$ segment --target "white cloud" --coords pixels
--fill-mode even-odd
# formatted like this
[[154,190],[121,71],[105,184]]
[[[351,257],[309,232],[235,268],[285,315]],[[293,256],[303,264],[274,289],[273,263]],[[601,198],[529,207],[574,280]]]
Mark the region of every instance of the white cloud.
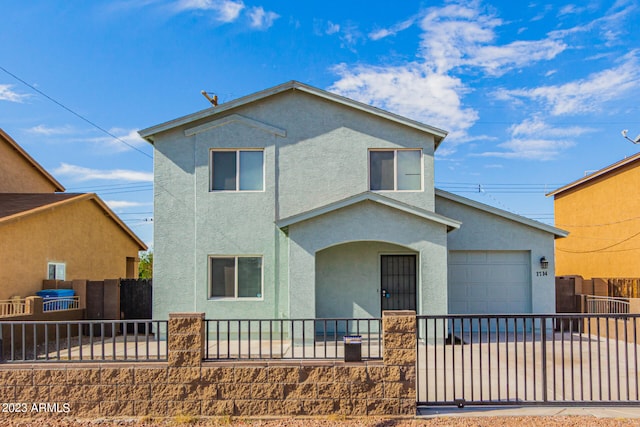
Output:
[[[479,0],[447,2],[443,7],[431,7],[414,18],[403,21],[391,27],[379,29],[368,34],[369,39],[376,40],[391,36],[415,24],[421,31],[419,48],[416,53],[417,59],[391,65],[339,64],[333,68],[338,78],[328,89],[346,96],[449,131],[446,145],[438,150],[439,155],[451,155],[460,143],[483,139],[485,135],[472,135],[470,130],[479,119],[478,110],[463,103],[465,96],[473,90],[462,77],[470,74],[475,79],[498,77],[542,63],[549,63],[552,68],[547,71],[545,78],[557,73],[554,59],[567,50],[580,48],[585,33],[594,34],[599,38],[590,42],[612,43],[618,35],[610,29],[630,13],[630,6],[621,3],[611,8],[603,16],[584,25],[552,31],[539,39],[529,40],[520,39],[502,44],[500,37],[507,25],[515,26],[513,22],[505,23]],[[581,135],[595,130],[584,126],[553,126],[544,121],[551,115],[578,114],[601,110],[607,102],[617,99],[640,87],[640,69],[635,52],[631,52],[614,67],[571,82],[537,87],[505,88],[493,93],[495,99],[508,102],[512,108],[526,103],[533,104],[539,114],[507,129],[506,141],[481,156],[546,160],[555,158],[568,148],[574,146]],[[554,9],[549,5],[535,5],[547,15]],[[564,14],[584,12],[576,7],[563,9]]]
[[350,70],[345,64],[337,66],[334,70],[341,78],[328,89],[350,98],[388,110],[407,117],[439,127],[454,128],[453,131],[467,129],[478,117],[477,112],[470,108],[465,108],[461,106],[460,94],[467,90],[460,80],[454,77],[435,73],[426,67],[414,63],[400,67],[360,66]]
[[63,126],[59,127],[49,127],[45,125],[37,125],[27,130],[28,132],[40,135],[50,136],[57,135],[65,135],[72,134],[76,132],[74,128],[68,125]]
[[203,10],[215,12],[215,19],[224,23],[229,23],[237,20],[241,12],[246,7],[242,1],[226,0],[179,0],[176,5],[176,9],[179,11],[190,10]]
[[376,30],[369,33],[369,38],[375,41],[384,38],[395,35],[399,32],[403,31],[410,27],[415,23],[416,17],[412,17],[394,25],[389,28],[385,28]]
[[340,25],[338,24],[336,24],[330,21],[327,22],[327,27],[325,31],[325,32],[327,35],[331,35],[339,32],[340,30]]
[[422,19],[420,23],[422,30],[421,54],[423,58],[434,63],[437,71],[444,73],[461,66],[479,67],[491,75],[499,76],[514,68],[521,67],[543,60],[551,60],[568,47],[562,42],[554,38],[529,41],[517,41],[504,45],[495,45],[496,31],[504,22],[488,13],[482,13],[477,2],[472,2],[468,5],[451,4],[445,7],[430,10]]
[[579,7],[574,4],[569,4],[564,6],[563,6],[558,13],[559,16],[575,14],[583,13],[586,9],[586,7]]
[[120,152],[129,150],[133,147],[142,147],[147,145],[147,142],[139,136],[137,129],[131,129],[113,128],[108,131],[119,138],[117,139],[110,136],[99,137],[87,139],[81,139],[81,141],[87,141],[95,143],[105,148],[108,148],[109,151]]
[[263,7],[252,7],[248,13],[250,20],[250,27],[263,30],[271,27],[276,19],[280,17],[277,13],[269,11],[265,11]]
[[153,173],[149,172],[117,169],[113,170],[106,170],[92,169],[66,163],[62,163],[58,168],[54,170],[54,175],[66,176],[75,181],[79,182],[93,180],[113,180],[139,182],[153,182]]
[[473,56],[466,61],[463,61],[463,65],[470,65],[484,68],[488,74],[498,76],[503,74],[513,68],[519,68],[537,62],[545,60],[551,60],[567,48],[567,45],[562,42],[554,40],[541,40],[539,41],[518,41],[502,46],[487,46],[479,47]]
[[339,37],[342,43],[341,46],[355,52],[355,47],[364,37],[356,24],[352,23],[348,23],[341,26],[341,30],[339,33]]
[[116,210],[125,208],[136,207],[147,206],[151,204],[149,203],[137,202],[133,201],[111,200],[105,200],[105,202],[111,209]]
[[575,145],[575,142],[570,140],[535,138],[521,139],[515,138],[503,143],[497,145],[507,151],[484,152],[478,155],[484,157],[496,157],[512,159],[519,159],[540,160],[545,161],[555,159],[565,150]]
[[576,126],[564,127],[558,127],[547,124],[540,116],[524,120],[518,124],[511,126],[508,130],[511,135],[511,140],[497,145],[505,151],[492,151],[482,153],[478,156],[508,158],[512,159],[549,160],[557,158],[563,151],[576,145],[576,138],[589,132],[595,132],[593,128]]
[[16,92],[12,89],[13,85],[4,84],[0,84],[0,101],[7,101],[12,102],[21,103],[30,96],[29,95],[23,94]]
[[626,56],[623,63],[616,67],[591,74],[586,78],[559,85],[543,86],[531,89],[501,90],[495,94],[498,99],[508,100],[515,99],[525,99],[542,103],[552,115],[574,115],[584,113],[601,111],[607,102],[616,99],[629,91],[638,89],[640,85],[640,69],[634,53]]
[[546,123],[539,117],[535,117],[530,119],[526,119],[519,124],[513,125],[508,129],[513,137],[524,136],[543,135],[547,137],[576,137],[587,133],[597,131],[593,128],[589,127],[572,126],[568,127],[554,127]]

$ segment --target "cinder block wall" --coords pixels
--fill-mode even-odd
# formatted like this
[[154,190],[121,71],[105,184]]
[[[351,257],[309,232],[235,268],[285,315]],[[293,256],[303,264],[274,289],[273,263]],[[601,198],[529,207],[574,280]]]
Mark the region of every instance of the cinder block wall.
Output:
[[[168,363],[85,363],[0,365],[0,400],[20,405],[21,412],[0,412],[0,419],[19,416],[93,417],[130,416],[173,416],[177,415],[210,416],[323,415],[339,414],[350,415],[385,415],[406,416],[415,415],[416,381],[416,312],[395,311],[383,313],[383,360],[352,363],[329,360],[305,360],[238,362],[203,362],[205,340],[203,314],[171,314],[169,321]],[[42,411],[36,411],[43,403],[51,405]]]

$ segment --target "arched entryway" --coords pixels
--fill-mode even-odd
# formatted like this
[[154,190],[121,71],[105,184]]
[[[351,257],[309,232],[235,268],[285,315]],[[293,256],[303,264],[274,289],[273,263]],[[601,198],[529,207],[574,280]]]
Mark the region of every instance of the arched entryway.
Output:
[[337,245],[318,251],[315,258],[315,285],[316,318],[358,318],[381,317],[381,309],[404,309],[410,298],[415,310],[418,263],[418,254],[415,250],[391,243],[376,241],[357,241]]

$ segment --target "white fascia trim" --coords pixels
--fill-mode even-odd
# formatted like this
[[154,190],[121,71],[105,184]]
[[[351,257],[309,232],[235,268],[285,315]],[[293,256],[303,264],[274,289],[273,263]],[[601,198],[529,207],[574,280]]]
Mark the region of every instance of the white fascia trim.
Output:
[[511,220],[555,235],[557,237],[564,237],[568,236],[569,232],[525,217],[497,208],[439,189],[435,189],[435,193],[436,197],[441,197],[479,210]]
[[209,130],[218,127],[233,123],[239,123],[284,138],[286,137],[286,130],[271,126],[250,118],[237,114],[233,114],[223,118],[206,123],[202,125],[187,129],[184,132],[185,136],[189,137]]
[[439,214],[423,210],[374,193],[366,192],[333,203],[276,221],[276,225],[281,228],[327,214],[336,210],[356,204],[365,201],[372,201],[419,217],[427,220],[442,224],[447,226],[449,230],[460,228],[462,223]]

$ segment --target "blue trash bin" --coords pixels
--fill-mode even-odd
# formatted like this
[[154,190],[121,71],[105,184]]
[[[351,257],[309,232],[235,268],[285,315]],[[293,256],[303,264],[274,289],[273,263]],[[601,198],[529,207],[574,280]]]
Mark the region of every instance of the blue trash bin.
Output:
[[65,310],[69,308],[70,302],[69,298],[74,296],[75,291],[71,289],[48,289],[36,292],[37,295],[43,298],[43,311]]

